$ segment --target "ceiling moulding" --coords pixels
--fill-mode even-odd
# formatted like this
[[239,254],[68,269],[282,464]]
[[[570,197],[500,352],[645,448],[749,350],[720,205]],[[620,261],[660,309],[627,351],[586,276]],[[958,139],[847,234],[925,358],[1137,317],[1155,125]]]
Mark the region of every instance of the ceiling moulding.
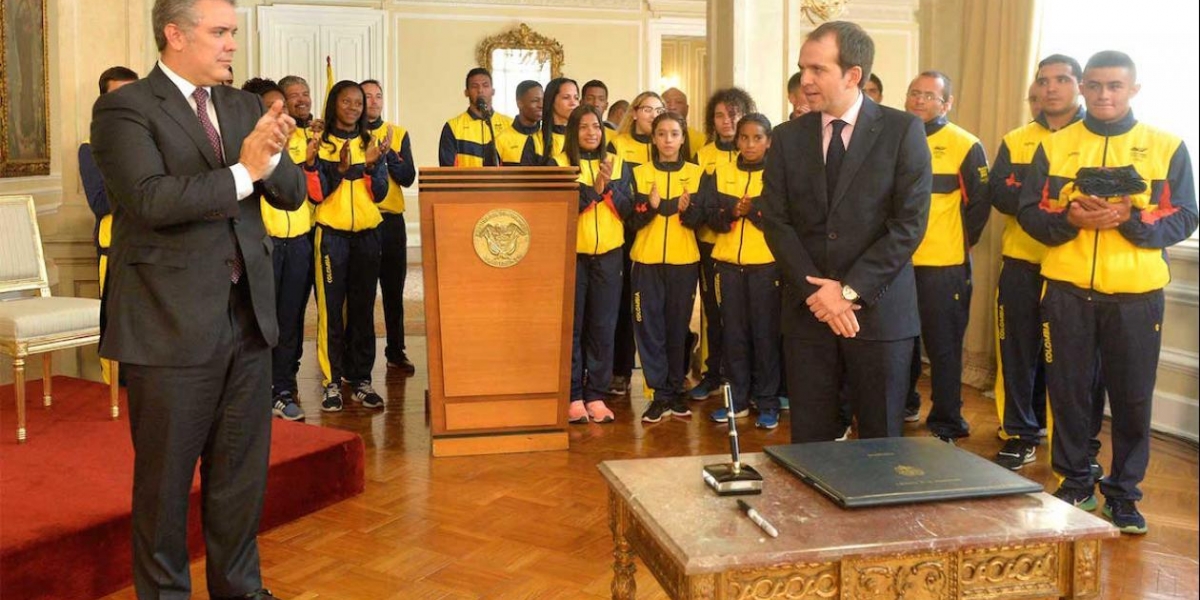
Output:
[[[392,0],[391,4],[424,4],[434,6],[460,7],[466,5],[514,6],[515,7],[544,6],[558,8],[579,8],[625,10],[638,11],[641,7],[642,0],[468,0],[464,2],[460,0]],[[703,0],[699,2],[703,7]]]
[[646,3],[651,13],[656,17],[664,17],[668,16],[677,17],[694,17],[705,18],[707,15],[707,2],[704,0],[646,0]]
[[840,18],[845,20],[856,21],[911,23],[916,22],[920,4],[919,0],[873,0],[869,1],[857,0],[849,0],[843,13]]

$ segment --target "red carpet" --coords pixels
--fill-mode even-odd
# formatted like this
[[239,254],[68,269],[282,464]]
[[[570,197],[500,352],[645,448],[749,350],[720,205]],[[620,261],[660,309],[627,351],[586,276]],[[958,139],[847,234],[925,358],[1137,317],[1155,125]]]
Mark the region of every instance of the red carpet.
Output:
[[[108,417],[108,386],[66,377],[53,378],[54,406],[48,410],[41,407],[41,381],[30,383],[27,388],[27,443],[17,445],[15,399],[12,385],[0,387],[0,598],[28,599],[53,598],[87,599],[103,596],[131,584],[130,516],[133,455],[124,399],[121,419],[115,422]],[[362,492],[364,484],[364,447],[361,438],[351,433],[275,419],[262,530],[270,529]],[[199,478],[193,486],[189,519],[189,545],[193,558],[203,554],[203,540],[199,523]]]

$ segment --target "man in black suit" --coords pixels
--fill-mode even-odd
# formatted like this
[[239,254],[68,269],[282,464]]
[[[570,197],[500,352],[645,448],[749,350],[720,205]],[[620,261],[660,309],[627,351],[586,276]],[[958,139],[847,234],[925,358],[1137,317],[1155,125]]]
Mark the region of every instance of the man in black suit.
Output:
[[920,332],[912,258],[926,227],[931,186],[930,156],[921,121],[909,114],[876,104],[861,92],[873,62],[874,42],[858,25],[846,22],[826,22],[808,35],[799,55],[803,91],[813,111],[776,127],[764,174],[764,231],[769,247],[783,270],[782,321],[788,390],[792,393],[792,442],[830,441],[846,431],[838,416],[839,391],[845,379],[860,438],[900,436],[913,339]]
[[134,448],[133,527],[134,582],[139,599],[173,599],[190,597],[186,528],[189,492],[197,459],[200,463],[208,588],[213,598],[273,598],[262,586],[256,538],[265,489],[271,429],[270,348],[277,340],[271,247],[260,214],[260,197],[284,210],[296,209],[304,200],[304,176],[283,149],[295,124],[278,102],[265,112],[256,95],[222,85],[235,49],[236,13],[231,0],[156,0],[152,21],[161,59],[147,78],[100,97],[94,107],[91,140],[113,205],[114,231],[102,316],[101,356],[121,362],[128,385],[130,424]]

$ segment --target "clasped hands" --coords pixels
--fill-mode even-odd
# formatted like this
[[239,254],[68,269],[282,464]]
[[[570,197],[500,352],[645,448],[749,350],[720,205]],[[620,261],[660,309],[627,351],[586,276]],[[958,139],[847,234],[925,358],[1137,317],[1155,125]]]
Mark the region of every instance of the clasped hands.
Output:
[[1111,202],[1095,196],[1078,196],[1070,202],[1067,213],[1067,222],[1078,229],[1102,230],[1116,228],[1122,224],[1130,218],[1132,204],[1129,196],[1124,196],[1117,202]]
[[846,299],[842,296],[842,283],[836,280],[807,276],[807,282],[819,288],[805,300],[809,309],[819,321],[827,324],[836,335],[847,338],[855,337],[860,329],[855,312],[862,307]]
[[251,133],[243,140],[238,160],[246,169],[252,181],[258,181],[263,178],[270,166],[271,158],[285,149],[289,138],[296,127],[294,119],[284,111],[283,101],[276,101],[260,118]]

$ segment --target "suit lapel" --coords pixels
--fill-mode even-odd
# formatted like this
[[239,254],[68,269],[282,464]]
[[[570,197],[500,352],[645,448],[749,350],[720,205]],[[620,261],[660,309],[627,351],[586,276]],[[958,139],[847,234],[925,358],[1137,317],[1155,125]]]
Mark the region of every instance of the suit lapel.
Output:
[[822,123],[820,113],[814,111],[800,117],[802,130],[800,138],[803,146],[800,157],[812,156],[814,160],[800,159],[815,166],[813,179],[815,183],[815,197],[822,201],[822,208],[829,208],[827,184],[825,178],[822,142]]
[[241,123],[237,117],[236,104],[233,98],[233,90],[223,86],[213,86],[213,102],[217,113],[225,161],[227,165],[232,165],[238,162],[240,155],[240,144],[235,142],[245,139],[247,132],[241,130]]
[[881,112],[878,106],[872,101],[865,97],[853,130],[851,140],[842,164],[838,179],[838,186],[834,191],[830,206],[830,212],[843,200],[847,190],[876,142],[882,126]]
[[211,168],[217,168],[221,166],[204,131],[201,126],[197,115],[176,85],[156,66],[149,76],[154,93],[163,100],[161,107],[184,131],[200,151]]

